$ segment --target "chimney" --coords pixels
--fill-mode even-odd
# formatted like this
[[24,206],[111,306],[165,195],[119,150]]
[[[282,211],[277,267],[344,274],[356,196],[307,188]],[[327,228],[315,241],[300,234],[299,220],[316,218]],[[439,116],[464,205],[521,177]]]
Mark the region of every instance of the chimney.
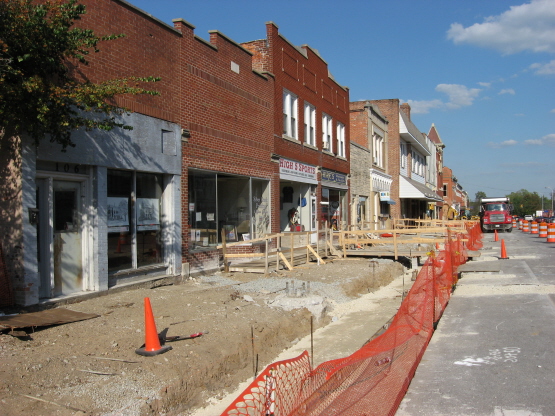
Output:
[[400,109],[406,114],[409,120],[411,120],[410,114],[411,110],[411,108],[409,104],[408,103],[404,103],[400,105]]

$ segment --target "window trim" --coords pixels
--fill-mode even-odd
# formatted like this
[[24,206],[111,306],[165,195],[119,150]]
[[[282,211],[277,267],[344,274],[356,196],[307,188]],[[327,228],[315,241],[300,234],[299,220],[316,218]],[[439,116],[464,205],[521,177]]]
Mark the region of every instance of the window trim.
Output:
[[295,94],[285,89],[283,91],[283,132],[284,136],[297,140],[298,140],[298,98]]
[[336,125],[337,148],[337,156],[342,157],[346,157],[345,140],[345,126],[342,122],[337,122]]
[[304,107],[304,141],[307,145],[316,146],[316,109],[313,105],[306,101],[305,100]]
[[322,150],[324,151],[333,152],[333,139],[332,135],[333,121],[332,117],[325,113],[322,113]]

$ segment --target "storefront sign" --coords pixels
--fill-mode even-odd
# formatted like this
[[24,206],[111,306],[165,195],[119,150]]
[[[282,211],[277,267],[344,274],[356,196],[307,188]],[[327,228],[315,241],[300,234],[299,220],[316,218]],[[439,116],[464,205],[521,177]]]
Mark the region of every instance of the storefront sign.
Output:
[[285,180],[290,180],[298,182],[317,184],[317,178],[316,167],[298,162],[293,161],[286,159],[280,158],[280,179]]
[[388,191],[381,191],[380,194],[380,201],[389,201],[390,199],[390,192]]
[[323,169],[322,170],[322,185],[337,188],[343,189],[347,189],[347,175],[340,173]]

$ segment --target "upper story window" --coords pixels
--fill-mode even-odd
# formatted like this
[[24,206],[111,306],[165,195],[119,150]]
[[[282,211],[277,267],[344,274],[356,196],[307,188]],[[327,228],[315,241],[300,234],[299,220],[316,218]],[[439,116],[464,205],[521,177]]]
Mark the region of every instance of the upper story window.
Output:
[[309,103],[305,102],[304,107],[304,139],[307,144],[314,146],[316,145],[315,133],[316,129],[316,108]]
[[337,124],[337,156],[344,157],[346,156],[345,147],[345,125],[339,122]]
[[384,166],[384,149],[385,151],[384,142],[384,138],[376,133],[373,133],[373,164],[383,168]]
[[322,144],[323,150],[332,151],[332,118],[328,115],[324,113],[322,117]]
[[400,158],[401,168],[406,168],[407,160],[406,145],[405,143],[401,143],[400,146]]
[[298,100],[297,96],[290,92],[284,89],[283,96],[283,134],[294,139],[298,139],[297,116],[297,106]]

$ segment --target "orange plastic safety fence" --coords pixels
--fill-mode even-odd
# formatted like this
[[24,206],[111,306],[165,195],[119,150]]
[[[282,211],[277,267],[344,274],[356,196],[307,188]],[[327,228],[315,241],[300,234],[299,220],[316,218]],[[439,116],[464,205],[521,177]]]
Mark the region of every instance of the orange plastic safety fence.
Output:
[[[311,371],[307,352],[294,359],[271,364],[226,410],[221,416],[238,415],[267,416],[374,416],[394,415],[409,385],[433,332],[434,325],[439,319],[448,302],[457,278],[457,268],[466,261],[466,248],[461,235],[448,233],[444,251],[431,253],[388,329],[378,337],[369,342],[350,356],[323,363]],[[465,238],[475,248],[482,233],[476,234],[475,228],[480,226],[475,224],[473,228],[468,228]]]

